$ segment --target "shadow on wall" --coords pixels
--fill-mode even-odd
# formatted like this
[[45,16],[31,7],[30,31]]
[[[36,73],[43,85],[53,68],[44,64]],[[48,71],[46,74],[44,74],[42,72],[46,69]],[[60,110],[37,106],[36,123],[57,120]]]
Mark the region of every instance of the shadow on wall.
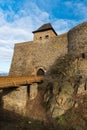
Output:
[[16,113],[10,111],[4,110],[3,111],[0,116],[0,130],[38,130],[36,129],[41,130],[45,130],[43,129],[47,130],[51,130],[51,124],[49,127],[49,124],[44,124],[44,122],[42,121],[35,120],[23,117]]
[[15,111],[11,111],[4,109],[3,108],[3,96],[7,95],[13,91],[17,89],[15,88],[10,88],[8,89],[4,89],[0,91],[0,130],[17,130],[15,129],[22,130],[30,130],[28,129],[33,130],[38,130],[36,129],[41,130],[45,130],[43,129],[48,130],[50,130],[51,126],[51,124],[49,127],[49,124],[46,124],[42,121],[31,119],[29,117],[25,117],[19,114],[14,112]]
[[13,91],[17,89],[15,87],[13,88],[5,88],[2,90],[0,90],[0,118],[2,114],[3,115],[2,113],[3,109],[3,99],[2,98],[6,95],[7,95]]
[[3,91],[1,89],[0,92],[0,116],[1,114],[1,110],[3,109],[3,105],[2,96]]

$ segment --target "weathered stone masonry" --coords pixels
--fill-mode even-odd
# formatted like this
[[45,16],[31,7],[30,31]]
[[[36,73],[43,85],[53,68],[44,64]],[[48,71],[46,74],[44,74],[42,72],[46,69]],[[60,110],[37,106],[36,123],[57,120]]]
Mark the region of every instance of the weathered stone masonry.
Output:
[[[44,71],[40,73],[46,73],[50,67],[51,66],[52,66],[58,57],[60,57],[68,53],[72,54],[78,58],[79,55],[78,69],[86,75],[87,75],[87,57],[86,59],[87,51],[87,22],[86,22],[82,24],[81,24],[76,27],[72,29],[67,33],[61,35],[57,35],[57,34],[53,28],[50,24],[45,24],[35,31],[33,32],[34,34],[34,40],[30,42],[19,43],[15,45],[14,49],[14,53],[10,70],[9,75],[12,76],[20,76],[37,75],[37,74],[39,70],[43,70]],[[10,110],[17,112],[20,114],[25,115],[26,111],[26,106],[29,94],[28,95],[27,87],[18,89],[18,93],[16,90],[16,92],[14,91],[5,96],[4,96],[3,100],[4,104],[4,108]],[[33,102],[32,98],[33,99],[37,96],[37,86],[36,83],[34,87],[34,85],[31,85],[31,87],[30,92],[31,90],[30,98]],[[21,95],[23,100],[19,100],[20,98],[20,94]],[[11,97],[14,97],[14,101],[13,103],[13,98]]]
[[79,25],[75,27],[68,32],[68,53],[69,53],[78,58],[79,59],[78,62],[78,69],[83,76],[84,74],[86,79],[87,73],[87,22],[84,23]]

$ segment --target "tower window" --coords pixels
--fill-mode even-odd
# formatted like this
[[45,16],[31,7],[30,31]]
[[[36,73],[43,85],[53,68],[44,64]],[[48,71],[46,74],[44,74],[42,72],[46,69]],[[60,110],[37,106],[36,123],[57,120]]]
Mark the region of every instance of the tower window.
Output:
[[42,40],[42,37],[39,37],[40,40]]
[[48,39],[49,37],[49,35],[47,35],[46,34],[45,39]]
[[85,53],[82,53],[82,58],[85,59]]

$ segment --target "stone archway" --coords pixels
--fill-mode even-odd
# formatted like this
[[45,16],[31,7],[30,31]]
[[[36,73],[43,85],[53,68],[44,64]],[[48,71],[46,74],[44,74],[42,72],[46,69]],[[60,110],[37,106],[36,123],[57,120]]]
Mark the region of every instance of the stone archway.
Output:
[[40,76],[44,76],[45,75],[45,71],[41,68],[39,68],[37,72],[37,75]]
[[[30,85],[30,100],[31,100],[35,99],[38,93],[38,83],[34,83]],[[37,69],[36,70],[36,75],[39,76],[44,76],[46,72],[44,68],[40,67]]]

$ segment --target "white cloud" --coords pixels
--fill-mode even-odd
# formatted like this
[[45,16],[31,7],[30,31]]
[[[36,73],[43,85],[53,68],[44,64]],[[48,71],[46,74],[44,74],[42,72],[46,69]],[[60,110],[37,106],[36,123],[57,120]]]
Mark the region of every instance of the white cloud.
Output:
[[63,3],[68,7],[66,8],[70,8],[74,14],[79,20],[80,21],[78,22],[87,20],[87,12],[86,14],[87,10],[87,0],[85,5],[85,0],[84,1],[78,0],[76,1],[68,1]]
[[77,22],[73,20],[63,19],[57,19],[55,20],[53,26],[54,24],[54,27],[58,34],[61,34],[66,32],[70,30],[71,28],[72,27],[76,25],[77,23]]
[[[0,47],[0,54],[3,54],[3,56],[2,55],[0,55],[0,60],[1,60],[1,62],[5,60],[5,62],[9,62],[11,59],[12,52],[13,52],[12,49],[6,48],[5,47]],[[4,58],[3,58],[4,57]]]
[[[36,5],[32,4],[33,8],[32,6],[32,11],[30,10],[28,10],[32,13],[26,12],[26,8],[25,10],[23,9],[18,12],[18,14],[15,13],[12,9],[8,11],[5,12],[4,10],[0,9],[0,68],[2,68],[2,62],[6,64],[11,63],[12,55],[13,53],[14,43],[24,42],[25,41],[29,41],[33,39],[33,36],[32,31],[34,31],[34,29],[35,29],[44,22],[44,21],[49,19],[49,14],[46,12],[41,11]],[[3,65],[3,71],[4,69],[5,65],[4,67]],[[12,20],[11,18],[12,16]]]
[[87,12],[86,14],[87,10],[87,5],[86,5],[83,3],[78,3],[74,6],[76,6],[75,10],[75,14],[78,16],[79,14],[80,16],[81,17],[85,20],[87,20]]

